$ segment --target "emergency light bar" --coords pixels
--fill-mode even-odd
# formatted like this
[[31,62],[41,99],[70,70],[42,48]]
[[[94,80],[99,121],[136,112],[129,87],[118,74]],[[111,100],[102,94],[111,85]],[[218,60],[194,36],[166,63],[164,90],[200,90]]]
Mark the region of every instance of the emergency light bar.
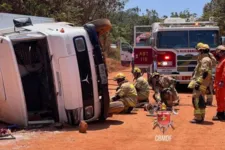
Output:
[[178,23],[159,23],[159,26],[162,27],[193,27],[200,26],[198,27],[209,26],[215,26],[218,24],[214,22],[210,22],[208,21],[206,22],[192,22]]

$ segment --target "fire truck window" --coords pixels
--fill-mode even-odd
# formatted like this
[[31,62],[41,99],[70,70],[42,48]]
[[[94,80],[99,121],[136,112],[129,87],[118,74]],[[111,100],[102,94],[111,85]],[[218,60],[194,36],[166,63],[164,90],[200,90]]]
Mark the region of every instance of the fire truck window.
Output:
[[209,31],[203,30],[205,31],[201,30],[203,31],[190,31],[189,33],[190,43],[190,47],[194,48],[197,44],[199,42],[207,43],[211,48],[214,48],[219,45],[219,38],[218,31],[211,31],[207,30]]
[[78,52],[82,52],[85,51],[85,43],[83,38],[81,36],[80,38],[76,38],[75,41],[76,47]]
[[150,46],[151,45],[150,40],[150,32],[142,32],[144,33],[140,33],[136,34],[136,46]]
[[175,48],[173,49],[182,48],[188,48],[188,31],[164,31],[162,32],[158,32],[157,47],[160,48]]

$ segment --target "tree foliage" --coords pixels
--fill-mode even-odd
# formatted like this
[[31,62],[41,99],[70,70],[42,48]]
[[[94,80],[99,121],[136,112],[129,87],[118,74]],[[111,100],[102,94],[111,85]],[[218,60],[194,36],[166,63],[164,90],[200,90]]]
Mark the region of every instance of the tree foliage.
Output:
[[131,8],[125,11],[122,10],[111,14],[109,18],[113,24],[113,28],[111,34],[112,42],[114,42],[114,43],[119,39],[126,39],[127,42],[132,43],[133,43],[133,34],[134,26],[137,25],[150,25],[154,22],[160,21],[158,14],[156,11],[157,10],[152,10],[146,9],[146,13],[141,15],[138,14],[141,12],[140,8],[136,7],[133,8]]
[[210,0],[212,1],[206,4],[205,5],[203,9],[203,15],[201,19],[204,20],[209,20],[210,17],[214,17],[215,21],[218,22],[219,25],[221,30],[222,35],[225,35],[225,1],[223,0]]
[[1,12],[30,15],[37,16],[53,17],[54,18],[58,21],[68,21],[77,24],[81,25],[91,20],[98,18],[103,18],[108,17],[110,13],[119,10],[124,7],[126,1],[122,0],[0,0],[0,12]]
[[[89,21],[101,18],[109,18],[113,26],[111,33],[106,35],[102,37],[105,41],[104,43],[105,47],[109,47],[110,43],[116,43],[119,38],[130,43],[133,43],[133,30],[135,25],[150,25],[155,22],[161,21],[169,16],[164,15],[161,19],[156,10],[146,9],[144,14],[140,15],[141,9],[138,7],[131,8],[127,10],[124,10],[124,6],[128,0],[0,0],[0,12],[12,13],[30,15],[37,16],[52,17],[56,19],[56,21],[65,21],[73,23],[77,25],[82,25]],[[201,19],[207,19],[207,21],[210,16],[214,16],[219,23],[222,29],[224,30],[225,11],[225,1],[219,0],[211,0],[211,2],[206,4],[204,8],[204,13]],[[175,17],[188,18],[192,16],[196,18],[196,13],[192,13],[187,9],[180,12],[171,12],[170,17]]]
[[185,9],[185,10],[178,13],[179,12],[171,12],[171,16],[169,17],[175,17],[186,18],[195,17],[198,15],[196,13],[192,13],[188,10],[190,9]]

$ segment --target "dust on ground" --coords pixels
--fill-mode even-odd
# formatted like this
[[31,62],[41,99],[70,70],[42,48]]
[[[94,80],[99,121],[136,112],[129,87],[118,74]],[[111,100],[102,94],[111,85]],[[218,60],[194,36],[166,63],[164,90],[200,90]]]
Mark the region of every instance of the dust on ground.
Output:
[[[153,131],[153,122],[154,118],[146,116],[147,112],[139,109],[131,114],[123,115],[115,115],[111,118],[108,118],[104,123],[98,122],[90,123],[86,134],[79,133],[77,127],[66,127],[62,130],[57,131],[56,129],[50,127],[48,128],[24,131],[16,132],[13,134],[18,138],[15,140],[0,141],[0,150],[41,150],[82,150],[132,150],[155,149],[165,150],[178,149],[188,150],[191,149],[225,149],[224,141],[225,129],[224,131],[225,122],[216,121],[212,121],[212,118],[216,111],[215,100],[214,96],[214,106],[206,108],[206,122],[201,125],[192,124],[188,122],[193,118],[193,111],[190,93],[180,93],[181,103],[179,107],[179,114],[171,116],[174,123],[175,129],[169,128],[165,134],[173,136],[170,142],[157,142],[155,139],[156,135],[162,135],[162,132],[157,128]],[[129,82],[133,79],[129,69],[122,70],[128,77]],[[108,80],[110,84],[109,88],[113,89],[117,86],[111,84],[115,84],[112,80]],[[109,74],[109,79],[112,79],[117,72],[114,72]],[[110,90],[111,96],[116,90]],[[150,96],[152,102],[152,90]],[[178,87],[182,89],[186,87]]]

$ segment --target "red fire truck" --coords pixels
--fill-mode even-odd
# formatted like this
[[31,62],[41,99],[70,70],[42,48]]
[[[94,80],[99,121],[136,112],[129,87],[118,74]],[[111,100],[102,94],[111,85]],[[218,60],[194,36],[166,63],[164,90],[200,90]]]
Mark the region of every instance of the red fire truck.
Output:
[[[194,21],[187,21],[186,19],[176,18],[169,18],[164,20],[164,22],[158,22],[154,23],[150,26],[134,26],[134,62],[135,66],[145,69],[150,73],[156,71],[162,74],[170,75],[176,78],[180,84],[188,84],[194,69],[197,64],[197,56],[198,54],[195,48],[198,42],[206,43],[210,46],[212,53],[215,49],[220,43],[219,27],[217,26],[215,22],[211,21],[198,22]],[[139,35],[147,33],[145,32],[150,32],[151,36],[147,38]]]

